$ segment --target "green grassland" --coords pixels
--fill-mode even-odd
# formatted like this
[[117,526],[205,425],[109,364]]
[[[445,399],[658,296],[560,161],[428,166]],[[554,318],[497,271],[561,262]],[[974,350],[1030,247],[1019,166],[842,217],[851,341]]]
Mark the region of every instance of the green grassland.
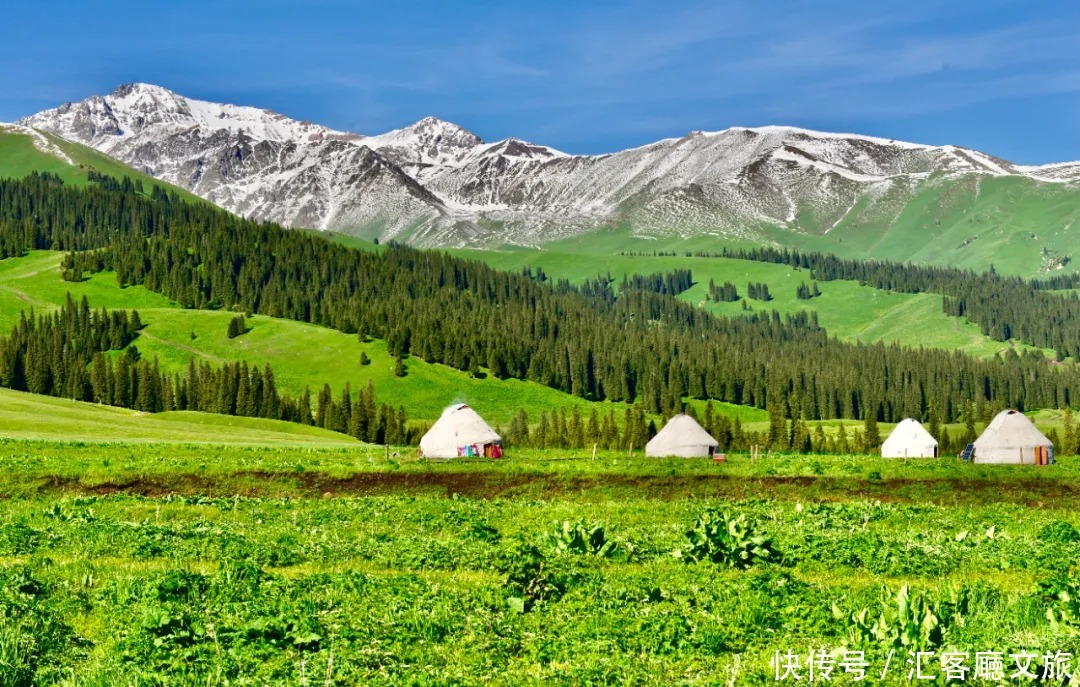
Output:
[[[1061,184],[1041,184],[1022,177],[972,177],[960,183],[932,184],[923,189],[894,221],[876,229],[849,215],[827,235],[807,242],[821,250],[854,257],[872,257],[920,263],[950,265],[982,271],[992,264],[1000,272],[1031,277],[1044,271],[1043,250],[1059,257],[1073,254],[1076,236],[1070,230],[1080,218],[1080,205],[1076,188]],[[1077,268],[1074,262],[1065,269],[1072,271]]]
[[176,442],[191,443],[289,445],[306,445],[310,446],[344,444],[360,446],[352,437],[323,429],[286,422],[181,411],[150,414],[119,408],[55,398],[0,388],[0,437],[24,439],[44,439],[70,441]]
[[[408,455],[386,458],[374,447],[68,443],[0,440],[0,607],[0,676],[11,685],[76,686],[188,684],[363,685],[774,685],[774,652],[861,649],[874,667],[872,684],[907,685],[906,651],[941,651],[1076,651],[1079,626],[1073,565],[1080,555],[1080,520],[1074,507],[1080,464],[1068,457],[1051,466],[976,466],[945,458],[902,462],[862,456],[729,456],[728,463],[534,451],[509,453],[503,460],[420,461]],[[707,535],[705,515],[736,534],[726,538]],[[891,648],[898,656],[884,681],[878,677]],[[835,684],[855,684],[835,673]]]
[[[817,312],[820,324],[830,333],[844,340],[870,342],[894,342],[910,346],[959,350],[978,356],[989,356],[1006,350],[1014,344],[995,341],[983,335],[977,326],[963,318],[949,317],[941,311],[941,297],[934,294],[898,294],[841,280],[818,283],[822,295],[809,301],[796,299],[795,290],[801,283],[812,284],[809,272],[782,265],[724,258],[594,255],[551,250],[505,249],[498,251],[455,250],[453,254],[483,261],[498,269],[518,271],[525,267],[541,267],[552,279],[565,278],[576,284],[599,275],[609,274],[618,281],[624,276],[689,269],[692,273],[696,284],[678,297],[716,314],[732,316],[743,313],[741,302],[718,303],[707,300],[709,279],[720,285],[730,280],[753,310],[791,313],[804,310]],[[767,283],[774,300],[764,302],[746,298],[747,282]]]
[[75,186],[84,186],[89,183],[88,174],[90,170],[119,179],[126,177],[142,182],[147,193],[155,187],[160,187],[169,192],[174,192],[189,202],[207,203],[203,199],[181,188],[156,179],[100,152],[49,133],[41,132],[44,137],[63,152],[74,165],[37,148],[30,136],[0,126],[0,177],[21,178],[35,171],[56,174],[68,184]]

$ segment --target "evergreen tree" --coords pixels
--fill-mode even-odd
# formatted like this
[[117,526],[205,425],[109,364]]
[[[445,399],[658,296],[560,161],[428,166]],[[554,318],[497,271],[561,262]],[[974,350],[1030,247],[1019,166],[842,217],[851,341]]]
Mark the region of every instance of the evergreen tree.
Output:
[[245,319],[243,315],[239,315],[230,319],[227,332],[227,338],[235,338],[245,333],[246,329]]
[[844,423],[839,423],[836,440],[836,452],[840,454],[851,454],[851,446]]
[[597,409],[593,407],[590,412],[585,431],[585,437],[586,445],[589,446],[601,443],[601,423]]
[[812,452],[813,448],[810,431],[808,426],[804,419],[800,418],[793,423],[793,429],[792,450],[801,453],[808,453]]
[[1073,456],[1080,454],[1080,436],[1078,436],[1076,423],[1072,409],[1067,407],[1063,412],[1062,425],[1062,433],[1061,454]]
[[569,448],[581,449],[585,443],[585,429],[579,407],[576,405],[572,407],[571,415],[567,427]]
[[311,397],[309,388],[305,386],[305,388],[298,402],[298,417],[297,421],[301,424],[306,425],[313,425],[311,413]]
[[864,453],[869,453],[881,446],[882,441],[877,423],[876,408],[872,408],[866,412],[862,434],[863,438],[862,448]]
[[965,423],[965,432],[963,438],[963,442],[965,445],[973,443],[977,437],[975,422],[975,408],[970,402],[965,405],[964,413]]
[[508,431],[506,436],[506,440],[507,445],[517,447],[529,446],[529,433],[528,418],[525,410],[519,408],[513,417]]
[[779,451],[784,451],[790,449],[787,421],[783,408],[777,403],[773,403],[768,410],[769,416],[769,426],[767,438],[768,446],[770,450]]

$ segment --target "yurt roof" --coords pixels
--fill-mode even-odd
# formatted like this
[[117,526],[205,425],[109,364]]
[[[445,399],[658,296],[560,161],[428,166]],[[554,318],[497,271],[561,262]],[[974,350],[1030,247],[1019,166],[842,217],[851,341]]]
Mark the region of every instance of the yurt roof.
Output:
[[1052,445],[1048,438],[1039,431],[1029,418],[1019,411],[1010,409],[999,412],[975,442],[976,452],[981,448],[989,448],[995,446],[1029,446]]
[[648,443],[647,447],[674,446],[717,446],[718,442],[706,431],[701,427],[695,419],[685,414],[677,414],[669,420],[667,424]]
[[911,418],[906,418],[896,425],[894,429],[886,439],[883,444],[883,448],[892,444],[911,445],[931,445],[935,446],[939,443],[925,428],[919,421]]
[[454,404],[445,409],[439,419],[423,437],[422,442],[441,445],[462,445],[478,443],[482,444],[500,442],[501,438],[481,417],[478,413],[466,404]]

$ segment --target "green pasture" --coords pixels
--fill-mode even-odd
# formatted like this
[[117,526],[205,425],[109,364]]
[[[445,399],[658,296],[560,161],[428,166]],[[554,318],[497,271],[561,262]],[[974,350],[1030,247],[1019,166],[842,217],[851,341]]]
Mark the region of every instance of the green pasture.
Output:
[[[1080,519],[1075,510],[1080,464],[1068,457],[1051,466],[976,466],[949,459],[901,461],[862,456],[731,456],[723,465],[697,459],[653,460],[612,452],[509,451],[503,460],[420,461],[408,453],[374,447],[34,441],[8,439],[0,448],[0,679],[11,685],[473,685],[775,685],[771,659],[777,651],[861,650],[876,667],[874,684],[909,685],[903,662],[882,680],[878,675],[890,651],[916,651],[1076,651],[1080,630],[1073,565],[1080,555]],[[707,534],[717,521],[729,536]]]

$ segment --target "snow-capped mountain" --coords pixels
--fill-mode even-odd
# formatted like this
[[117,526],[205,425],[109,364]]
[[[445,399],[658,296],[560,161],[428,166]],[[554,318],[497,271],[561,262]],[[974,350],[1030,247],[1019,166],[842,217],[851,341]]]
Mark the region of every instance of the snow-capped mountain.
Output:
[[548,147],[513,139],[489,143],[457,125],[429,117],[404,128],[374,136],[338,131],[265,110],[193,100],[151,84],[128,84],[107,95],[66,104],[19,121],[22,126],[48,131],[97,149],[240,214],[288,225],[396,237],[427,245],[538,244],[605,226],[624,225],[643,235],[714,233],[727,236],[762,237],[763,226],[823,234],[845,221],[889,222],[897,217],[921,189],[975,176],[1020,176],[1042,183],[1080,184],[1080,162],[1037,167],[1019,166],[977,151],[953,146],[930,146],[849,134],[831,134],[787,127],[733,128],[715,132],[698,132],[603,156],[569,155]]

